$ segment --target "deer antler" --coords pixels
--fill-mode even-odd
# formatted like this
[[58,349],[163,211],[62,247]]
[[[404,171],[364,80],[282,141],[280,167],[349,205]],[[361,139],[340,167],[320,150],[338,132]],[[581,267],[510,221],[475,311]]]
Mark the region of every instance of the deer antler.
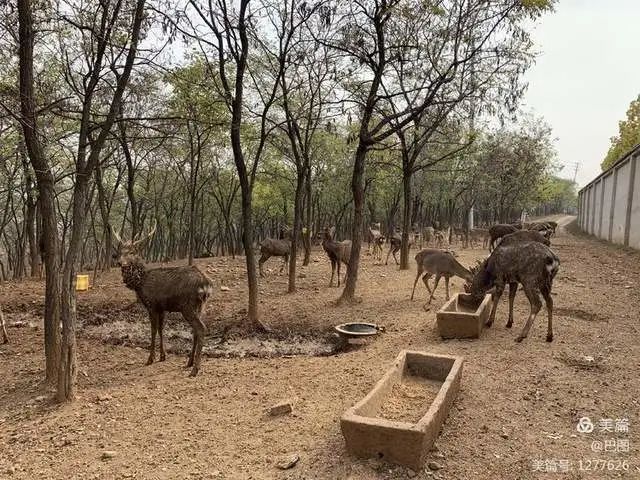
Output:
[[144,237],[141,236],[136,240],[133,243],[134,246],[138,245],[152,238],[156,231],[157,227],[157,220],[154,220],[154,225],[149,234]]
[[110,228],[111,232],[118,242],[118,243],[122,243],[122,240],[115,229],[114,230],[113,226],[110,226]]

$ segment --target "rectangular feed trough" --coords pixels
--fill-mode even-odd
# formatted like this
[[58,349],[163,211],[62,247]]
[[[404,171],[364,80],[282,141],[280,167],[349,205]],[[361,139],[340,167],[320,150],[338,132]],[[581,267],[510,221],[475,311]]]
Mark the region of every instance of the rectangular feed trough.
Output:
[[[459,390],[463,363],[463,357],[430,354],[423,352],[402,350],[392,366],[365,397],[344,413],[341,419],[341,428],[348,451],[360,457],[375,457],[389,462],[406,466],[416,470],[422,467],[427,454],[434,442]],[[431,403],[422,405],[424,413],[416,422],[392,420],[382,417],[381,413],[395,390],[411,378],[425,381],[425,393],[429,382],[437,381],[440,385]],[[408,399],[415,402],[415,396]]]
[[456,338],[479,338],[481,332],[490,312],[491,306],[491,295],[486,295],[477,309],[466,306],[470,303],[464,301],[470,299],[470,295],[465,293],[458,293],[447,302],[436,314],[437,328],[440,336],[445,339]]

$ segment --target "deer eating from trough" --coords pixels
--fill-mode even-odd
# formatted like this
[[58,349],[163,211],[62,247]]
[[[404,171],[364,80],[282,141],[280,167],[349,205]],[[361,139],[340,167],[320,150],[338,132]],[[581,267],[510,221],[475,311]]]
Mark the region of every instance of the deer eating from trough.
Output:
[[151,329],[151,342],[147,366],[155,361],[155,350],[156,334],[159,334],[160,361],[164,361],[166,357],[163,340],[164,312],[179,312],[192,327],[193,335],[193,342],[187,365],[192,368],[189,376],[196,376],[200,368],[202,350],[206,327],[201,318],[204,307],[213,290],[213,285],[207,276],[194,266],[186,266],[151,268],[146,267],[141,255],[144,246],[155,232],[155,225],[151,232],[145,237],[129,241],[122,241],[115,231],[113,233],[119,244],[117,258],[122,274],[123,281],[127,287],[135,292],[138,300],[146,309],[150,317]]
[[[445,278],[446,295],[446,299],[449,300],[449,281],[452,276],[457,276],[469,282],[472,278],[471,272],[458,262],[451,252],[437,249],[424,249],[416,254],[415,258],[417,267],[417,274],[414,283],[411,298],[413,300],[417,282],[421,275],[424,283],[429,293],[429,299],[427,304],[430,304],[434,297],[441,276]],[[429,287],[428,280],[435,274],[435,278],[433,290]]]
[[538,242],[519,242],[509,245],[500,245],[496,247],[488,258],[472,269],[473,279],[470,283],[465,285],[465,290],[471,294],[473,303],[479,304],[487,292],[492,292],[492,307],[490,315],[486,323],[487,327],[491,326],[495,318],[498,303],[506,285],[509,284],[509,314],[506,327],[511,328],[513,321],[513,304],[519,283],[521,284],[530,304],[530,313],[526,323],[521,333],[515,341],[520,342],[526,338],[535,319],[541,308],[540,294],[545,299],[548,315],[547,342],[551,342],[553,338],[552,320],[553,312],[553,301],[551,295],[552,283],[559,269],[560,261],[556,254],[547,246]]

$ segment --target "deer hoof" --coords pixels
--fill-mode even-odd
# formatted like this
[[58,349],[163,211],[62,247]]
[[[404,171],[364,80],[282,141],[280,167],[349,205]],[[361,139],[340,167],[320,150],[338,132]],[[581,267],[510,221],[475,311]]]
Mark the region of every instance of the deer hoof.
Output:
[[193,377],[197,376],[199,369],[197,367],[193,367],[189,375],[189,377]]
[[491,319],[489,322],[488,320],[485,324],[485,327],[490,328],[492,326],[493,322]]
[[154,359],[153,357],[149,357],[145,365],[150,365],[154,363]]
[[161,362],[164,362],[166,360],[166,356],[165,354],[161,354],[160,359]]
[[513,322],[512,321],[508,321],[506,325],[506,328],[511,329],[509,328],[513,328],[512,327]]
[[553,334],[548,334],[546,338],[547,343],[548,342],[552,342],[553,340]]
[[523,341],[525,337],[521,336],[518,337],[514,340],[518,343],[521,343]]

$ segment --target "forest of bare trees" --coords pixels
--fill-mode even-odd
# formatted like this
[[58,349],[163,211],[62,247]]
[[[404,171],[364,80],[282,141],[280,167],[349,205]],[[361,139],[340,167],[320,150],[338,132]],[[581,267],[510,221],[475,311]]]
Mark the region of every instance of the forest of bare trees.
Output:
[[[188,263],[201,256],[241,255],[246,258],[248,321],[260,326],[256,249],[260,240],[290,231],[293,257],[309,263],[311,246],[325,226],[335,226],[339,237],[352,239],[350,272],[340,300],[350,302],[356,294],[362,240],[369,222],[382,222],[384,232],[402,231],[401,268],[408,268],[409,233],[430,226],[464,226],[472,208],[477,224],[518,219],[522,211],[548,204],[547,210],[568,208],[572,195],[553,187],[556,170],[551,132],[542,120],[519,112],[518,103],[526,87],[522,76],[534,59],[527,27],[552,6],[548,1],[498,0],[449,0],[432,2],[393,0],[350,1],[192,0],[20,0],[3,4],[0,23],[0,199],[0,276],[3,280],[45,275],[46,279],[45,338],[46,374],[61,400],[73,398],[75,378],[76,273],[87,270],[96,275],[112,266],[116,234],[133,239],[158,224],[146,256],[149,261],[183,260]],[[296,290],[296,261],[290,261],[288,291]]]

